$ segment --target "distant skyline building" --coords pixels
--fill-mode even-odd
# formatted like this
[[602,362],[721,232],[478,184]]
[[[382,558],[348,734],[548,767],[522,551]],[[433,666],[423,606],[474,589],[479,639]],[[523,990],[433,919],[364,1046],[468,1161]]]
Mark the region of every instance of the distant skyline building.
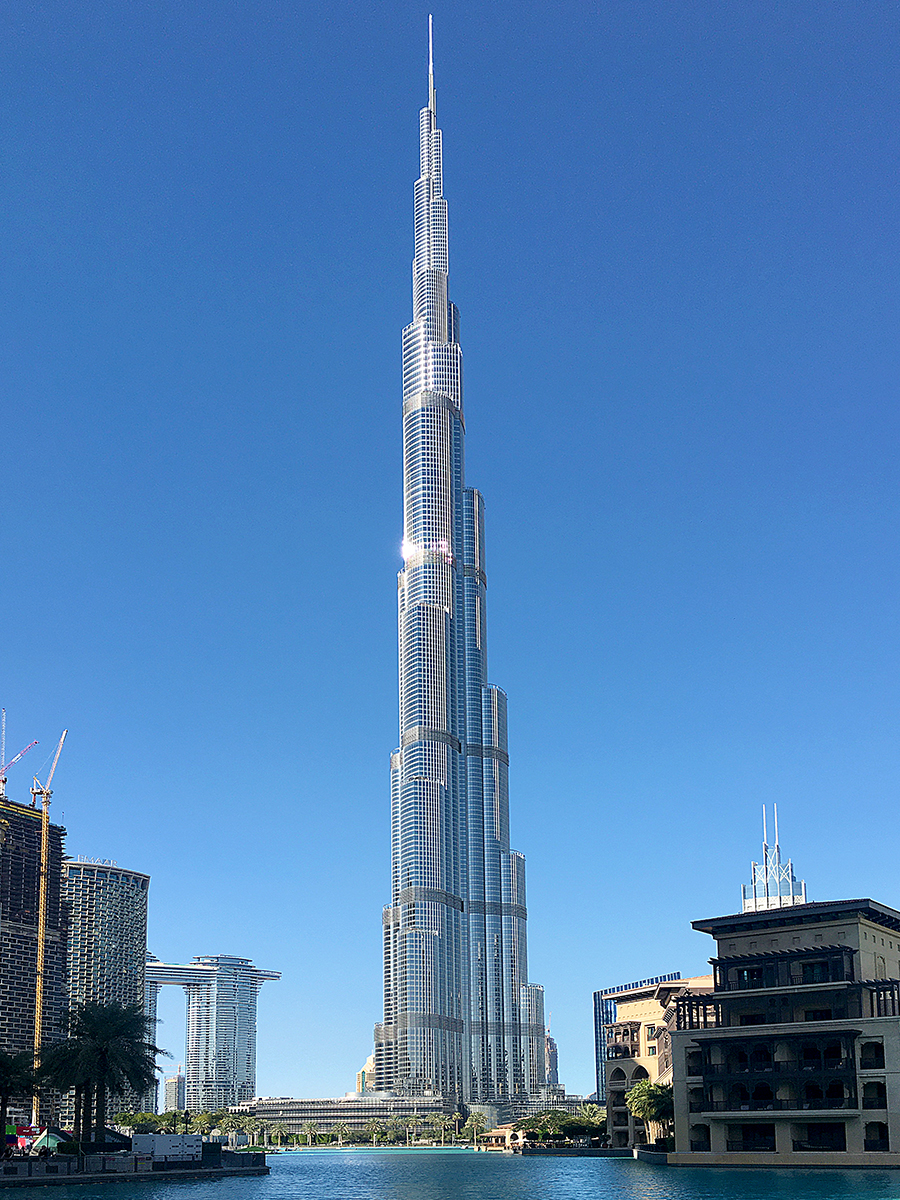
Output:
[[[69,1008],[91,1001],[104,1004],[116,1002],[126,1005],[143,1005],[145,994],[145,967],[147,951],[147,926],[150,877],[143,873],[123,869],[111,860],[85,859],[80,857],[62,862],[62,890],[68,918],[67,953],[67,991]],[[155,1087],[147,1096],[139,1096],[130,1090],[115,1099],[116,1110],[142,1110],[155,1098]],[[68,1096],[63,1103],[62,1120],[74,1118],[73,1103]]]
[[179,1063],[177,1071],[174,1075],[167,1076],[164,1080],[164,1099],[163,1112],[183,1111],[186,1109],[186,1080],[183,1065]]
[[765,805],[762,811],[763,835],[763,854],[761,863],[752,862],[750,885],[742,885],[742,912],[749,912],[773,910],[807,903],[805,880],[796,880],[791,859],[782,864],[779,842],[777,804],[774,804],[774,845],[768,845],[766,811]]
[[159,988],[167,984],[185,988],[187,1019],[185,1067],[185,1109],[192,1111],[212,1111],[254,1099],[256,1088],[257,999],[264,981],[280,979],[282,973],[257,969],[249,959],[226,955],[197,956],[188,965],[166,964],[148,955],[146,975],[149,988],[148,1011],[155,1011]]
[[377,1087],[405,1095],[441,1094],[455,1103],[488,1103],[513,1108],[529,1098],[530,1063],[544,1062],[543,1026],[535,1033],[528,1017],[525,858],[510,847],[508,805],[507,701],[504,691],[488,683],[484,503],[481,493],[465,485],[463,395],[459,313],[448,297],[447,204],[442,192],[442,134],[437,126],[431,32],[429,27],[429,100],[419,115],[420,175],[414,190],[413,315],[403,334],[403,567],[398,576],[400,684],[400,742],[391,759],[392,900],[383,913],[384,1015],[375,1030]]
[[551,1087],[559,1087],[558,1061],[558,1048],[555,1040],[550,1033],[548,1028],[545,1037],[545,1067],[547,1084]]

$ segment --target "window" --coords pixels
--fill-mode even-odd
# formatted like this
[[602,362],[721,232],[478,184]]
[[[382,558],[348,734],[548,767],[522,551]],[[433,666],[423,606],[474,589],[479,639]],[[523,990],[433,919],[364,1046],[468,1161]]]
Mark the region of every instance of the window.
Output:
[[739,1023],[741,1026],[754,1025],[760,1025],[765,1024],[765,1013],[745,1013],[740,1015]]
[[829,982],[829,964],[826,962],[811,962],[802,964],[802,981],[804,984]]
[[824,1021],[832,1019],[832,1010],[829,1008],[823,1008],[821,1009],[815,1009],[805,1010],[804,1017],[804,1021]]
[[647,1052],[648,1056],[655,1056],[657,1053],[657,1046],[649,1046]]

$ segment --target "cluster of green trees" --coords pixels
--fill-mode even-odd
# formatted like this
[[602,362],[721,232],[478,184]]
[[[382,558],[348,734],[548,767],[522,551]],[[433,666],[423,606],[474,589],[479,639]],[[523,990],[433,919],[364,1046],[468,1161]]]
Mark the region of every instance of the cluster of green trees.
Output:
[[162,1114],[119,1112],[114,1117],[115,1123],[136,1133],[152,1132],[243,1133],[263,1147],[289,1144],[309,1146],[332,1143],[413,1144],[424,1136],[427,1142],[445,1144],[448,1138],[455,1141],[459,1137],[475,1141],[487,1125],[482,1113],[475,1113],[462,1125],[462,1114],[401,1117],[369,1121],[362,1130],[351,1128],[347,1122],[339,1122],[324,1131],[313,1121],[305,1123],[299,1133],[290,1134],[284,1122],[271,1123],[251,1115],[219,1110],[215,1112],[170,1112]]
[[606,1110],[594,1104],[587,1103],[580,1106],[575,1114],[559,1109],[549,1109],[525,1118],[515,1124],[514,1129],[525,1133],[527,1139],[542,1142],[556,1142],[585,1137],[602,1140],[606,1140]]
[[231,1136],[236,1133],[244,1133],[252,1140],[266,1147],[273,1144],[282,1145],[288,1138],[288,1129],[283,1123],[267,1122],[244,1113],[233,1113],[226,1109],[196,1112],[174,1110],[160,1114],[121,1112],[114,1114],[114,1123],[135,1133],[197,1133],[208,1136],[213,1133]]
[[80,1142],[104,1142],[106,1137],[108,1096],[129,1087],[139,1092],[148,1090],[156,1081],[155,1056],[165,1053],[150,1040],[149,1022],[140,1005],[104,1004],[90,1002],[73,1009],[68,1039],[45,1048],[36,1071],[31,1053],[8,1054],[0,1050],[0,1128],[5,1128],[10,1100],[26,1099],[44,1090],[75,1091],[75,1139]]

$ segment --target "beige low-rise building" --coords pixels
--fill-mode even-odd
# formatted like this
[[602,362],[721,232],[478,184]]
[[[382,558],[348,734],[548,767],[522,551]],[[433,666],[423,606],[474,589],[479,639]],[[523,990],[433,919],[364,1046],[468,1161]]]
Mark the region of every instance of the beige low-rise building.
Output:
[[640,1147],[648,1142],[649,1138],[643,1122],[632,1115],[625,1101],[626,1093],[640,1080],[658,1081],[660,1074],[659,1036],[674,1013],[673,1001],[675,997],[689,994],[698,995],[711,991],[713,978],[709,975],[640,985],[615,995],[617,1022],[606,1026],[606,1095],[607,1119],[611,1148]]
[[900,912],[867,899],[789,905],[693,922],[695,928],[715,937],[714,990],[709,997],[680,997],[671,1038],[677,1149],[668,1159],[672,1165],[732,1165],[813,1167],[900,1167]]

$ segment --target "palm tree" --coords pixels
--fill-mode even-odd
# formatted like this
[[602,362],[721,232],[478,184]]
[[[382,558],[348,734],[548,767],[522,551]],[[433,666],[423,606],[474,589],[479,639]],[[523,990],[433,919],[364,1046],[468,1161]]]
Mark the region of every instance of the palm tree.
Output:
[[606,1110],[598,1105],[591,1103],[584,1103],[579,1106],[576,1112],[577,1117],[586,1123],[600,1124],[606,1121]]
[[478,1143],[478,1135],[486,1130],[488,1123],[487,1119],[483,1113],[478,1111],[472,1111],[464,1127],[464,1133],[467,1128],[473,1137],[476,1150]]
[[5,1149],[5,1141],[8,1105],[11,1098],[30,1096],[34,1091],[35,1079],[32,1053],[25,1051],[13,1054],[0,1050],[0,1131],[2,1131],[2,1148]]
[[314,1122],[310,1121],[305,1123],[302,1127],[302,1131],[307,1137],[307,1142],[308,1146],[312,1144],[313,1139],[317,1137],[318,1133],[318,1125]]
[[191,1115],[190,1121],[192,1132],[208,1135],[217,1122],[214,1114],[209,1112],[199,1112]]
[[90,1001],[75,1007],[67,1039],[50,1047],[42,1057],[40,1073],[50,1084],[63,1090],[76,1089],[76,1108],[82,1102],[81,1122],[76,1137],[91,1129],[90,1111],[92,1095],[94,1099],[93,1140],[100,1143],[105,1139],[107,1096],[129,1087],[139,1093],[145,1092],[156,1080],[155,1057],[164,1053],[150,1039],[150,1022],[140,1004],[124,1005],[118,1002],[102,1003]]
[[370,1137],[371,1135],[373,1146],[375,1146],[378,1134],[383,1132],[383,1128],[382,1123],[376,1120],[370,1120],[364,1128],[364,1132]]
[[339,1145],[343,1145],[344,1138],[350,1135],[351,1131],[349,1124],[344,1121],[340,1121],[333,1126],[331,1131],[333,1136],[337,1136]]
[[405,1124],[402,1118],[395,1116],[388,1119],[386,1123],[386,1130],[391,1140],[395,1142],[402,1140]]
[[234,1114],[227,1114],[218,1121],[218,1127],[220,1131],[228,1135],[230,1146],[232,1143],[231,1135],[235,1132],[242,1131],[243,1126],[241,1117]]
[[454,1126],[454,1137],[458,1137],[459,1133],[459,1124],[462,1119],[462,1114],[456,1110],[452,1115],[450,1119]]
[[409,1133],[412,1133],[414,1141],[418,1132],[421,1127],[422,1121],[418,1114],[413,1114],[412,1116],[408,1117],[405,1123],[408,1131],[407,1142],[409,1146]]
[[259,1123],[252,1115],[246,1114],[241,1114],[240,1119],[240,1125],[241,1131],[245,1133],[250,1141],[250,1144],[255,1144],[256,1136],[259,1130]]
[[440,1131],[442,1146],[444,1135],[444,1118],[443,1114],[432,1114],[427,1119],[427,1125],[432,1129],[432,1141],[436,1136]]
[[288,1134],[287,1126],[282,1122],[277,1122],[271,1128],[271,1133],[276,1139],[279,1147],[283,1144],[283,1140]]
[[633,1115],[647,1124],[651,1124],[667,1132],[674,1120],[673,1089],[671,1085],[659,1085],[651,1083],[649,1079],[644,1079],[637,1082],[625,1095],[625,1103]]

